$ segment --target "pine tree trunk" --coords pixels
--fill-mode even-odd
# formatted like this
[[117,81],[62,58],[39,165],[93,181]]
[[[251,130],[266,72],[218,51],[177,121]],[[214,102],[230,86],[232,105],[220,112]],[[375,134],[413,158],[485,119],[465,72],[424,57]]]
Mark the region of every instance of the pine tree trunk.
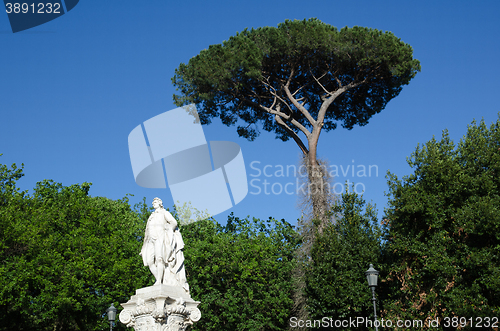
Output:
[[[302,238],[302,243],[296,254],[297,266],[294,271],[293,278],[295,289],[293,297],[294,302],[293,313],[296,318],[304,321],[309,319],[309,312],[307,311],[306,278],[307,268],[313,262],[311,258],[311,251],[317,229],[320,233],[330,221],[331,217],[328,213],[333,201],[333,195],[330,189],[331,185],[331,179],[328,173],[328,167],[326,162],[318,160],[314,158],[311,166],[310,153],[303,155],[299,166],[307,168],[307,175],[301,178],[304,189],[300,191],[303,194],[299,197],[302,210],[302,216],[298,223],[298,230]],[[307,327],[290,328],[288,330],[301,331],[307,331]]]
[[317,151],[317,141],[319,137],[319,132],[315,139],[311,139],[309,146],[310,147],[308,155],[305,157],[308,177],[308,199],[310,202],[312,209],[312,218],[315,222],[317,230],[321,233],[329,221],[330,217],[328,213],[332,202],[331,179],[328,172],[328,168],[326,162],[320,162],[317,158],[316,149]]

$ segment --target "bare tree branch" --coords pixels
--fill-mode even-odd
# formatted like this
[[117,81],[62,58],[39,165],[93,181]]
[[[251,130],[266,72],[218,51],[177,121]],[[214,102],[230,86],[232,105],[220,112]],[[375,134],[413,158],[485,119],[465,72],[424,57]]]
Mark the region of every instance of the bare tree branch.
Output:
[[318,113],[318,122],[321,123],[321,127],[323,124],[325,115],[328,108],[333,102],[336,98],[346,91],[362,84],[364,81],[358,83],[354,83],[352,82],[338,89],[334,92],[329,93],[331,96],[325,100],[322,104]]
[[[262,80],[261,79],[261,83],[265,85],[268,91],[273,95],[275,100],[278,99],[284,103],[287,107],[291,115],[293,112],[293,110],[285,99],[284,99],[278,94],[276,89],[270,84],[269,83]],[[271,106],[272,109],[275,103],[276,102],[273,102],[273,106]]]
[[286,130],[288,134],[292,137],[299,147],[300,148],[304,155],[308,155],[309,151],[308,150],[299,137],[296,132],[293,131],[283,120],[280,116],[276,115],[275,114],[275,119],[278,124]]
[[[311,132],[299,122],[293,118],[293,111],[285,101],[275,93],[272,95],[274,96],[272,106],[268,107],[264,106],[261,100],[261,96],[252,90],[248,90],[260,101],[258,103],[252,100],[251,97],[245,98],[238,98],[236,94],[233,94],[236,100],[243,101],[257,108],[259,108],[275,116],[275,121],[277,115],[281,121],[281,123],[277,121],[278,124],[283,127],[288,131],[293,132],[292,138],[296,141],[300,148],[304,153],[304,146],[302,142],[295,132],[289,128],[283,120],[284,119],[288,121],[299,129],[308,138],[311,134]],[[276,100],[278,99],[283,102],[289,109],[291,114],[287,114],[279,110],[278,106],[276,110],[272,108],[277,105]],[[274,90],[275,90],[273,86],[269,86]],[[299,142],[295,139],[297,138]],[[285,126],[282,125],[285,124]]]
[[292,78],[294,74],[294,69],[292,68],[291,72],[288,78],[287,82],[284,86],[284,89],[286,94],[288,98],[292,103],[306,118],[311,124],[314,127],[316,125],[316,121],[307,110],[304,106],[297,101],[291,93],[289,88],[291,81]]
[[327,95],[333,95],[333,92],[328,91],[320,82],[319,80],[325,76],[328,72],[325,72],[321,77],[317,78],[316,78],[312,72],[313,71],[310,71],[311,75],[313,78],[317,83],[323,90]]
[[[278,94],[276,89],[270,84],[264,81],[261,81],[264,85],[268,87],[268,91],[273,95],[275,99],[271,108],[266,107],[261,104],[259,106],[266,111],[274,115],[277,115],[286,120],[290,121],[290,123],[297,127],[301,131],[308,137],[311,135],[310,131],[299,122],[293,118],[293,110],[287,101]],[[287,107],[289,111],[289,114],[286,114],[278,110],[271,109],[275,104],[276,98],[283,102]]]

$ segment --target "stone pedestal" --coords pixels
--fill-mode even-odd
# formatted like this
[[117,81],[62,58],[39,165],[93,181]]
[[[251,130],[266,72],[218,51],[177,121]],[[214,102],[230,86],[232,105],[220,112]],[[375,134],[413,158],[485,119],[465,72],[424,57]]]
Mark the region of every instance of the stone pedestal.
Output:
[[184,289],[176,286],[162,285],[156,285],[149,287],[138,289],[128,302],[122,304],[123,310],[119,316],[119,320],[128,327],[133,327],[135,331],[184,331],[190,325],[197,321],[201,318],[201,312],[197,307],[200,302],[194,301]]

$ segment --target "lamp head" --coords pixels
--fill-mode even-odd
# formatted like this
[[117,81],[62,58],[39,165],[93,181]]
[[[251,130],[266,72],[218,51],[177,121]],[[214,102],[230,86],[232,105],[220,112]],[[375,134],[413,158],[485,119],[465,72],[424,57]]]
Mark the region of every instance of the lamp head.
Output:
[[110,322],[114,322],[116,318],[117,308],[115,308],[113,302],[110,307],[106,310],[109,323]]
[[369,287],[375,287],[377,286],[379,271],[373,268],[373,264],[370,264],[370,265],[369,269],[365,272],[365,276],[366,275]]

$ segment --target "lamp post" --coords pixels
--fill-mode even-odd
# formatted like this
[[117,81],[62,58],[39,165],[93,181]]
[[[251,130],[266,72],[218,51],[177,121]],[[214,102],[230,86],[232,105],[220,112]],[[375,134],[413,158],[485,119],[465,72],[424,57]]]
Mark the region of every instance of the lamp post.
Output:
[[109,323],[110,323],[110,331],[112,331],[113,326],[113,322],[114,322],[116,318],[117,308],[115,308],[113,302],[110,307],[106,310]]
[[365,274],[367,278],[369,287],[371,288],[372,294],[372,298],[374,309],[374,316],[375,330],[378,331],[377,323],[376,304],[375,289],[377,286],[379,271],[373,268],[373,264],[369,264],[369,269],[365,272]]

